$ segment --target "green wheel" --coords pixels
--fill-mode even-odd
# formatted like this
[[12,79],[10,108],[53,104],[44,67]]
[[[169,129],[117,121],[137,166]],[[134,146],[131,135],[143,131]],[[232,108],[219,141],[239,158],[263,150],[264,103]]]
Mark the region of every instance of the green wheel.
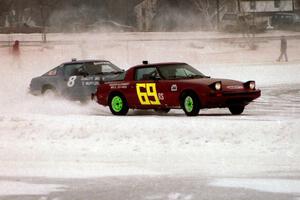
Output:
[[114,96],[113,94],[109,100],[109,105],[111,112],[115,115],[125,115],[127,114],[129,109],[127,105],[126,99],[121,95],[119,94],[115,94]]
[[191,112],[192,112],[194,106],[194,102],[192,98],[193,97],[187,96],[184,101],[184,107],[186,111],[190,113]]
[[199,114],[200,108],[200,103],[199,99],[196,94],[192,93],[187,93],[182,96],[181,105],[182,108],[187,116],[195,116]]

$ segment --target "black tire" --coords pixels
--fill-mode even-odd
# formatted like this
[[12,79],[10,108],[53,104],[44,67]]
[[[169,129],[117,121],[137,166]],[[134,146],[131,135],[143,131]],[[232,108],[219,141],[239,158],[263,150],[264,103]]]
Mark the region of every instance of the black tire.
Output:
[[122,116],[127,114],[129,109],[127,102],[125,98],[122,94],[116,93],[117,94],[112,94],[109,99],[109,107],[112,114]]
[[58,96],[57,93],[56,89],[54,87],[46,86],[48,87],[44,87],[42,91],[43,96],[47,98],[53,98]]
[[199,114],[200,108],[200,101],[198,97],[195,93],[191,92],[189,92],[184,94],[183,93],[181,100],[181,107],[184,111],[187,116],[197,116]]
[[231,105],[233,106],[229,106],[229,109],[232,115],[239,115],[243,113],[245,106],[243,105]]
[[161,109],[154,109],[155,112],[163,114],[169,113],[171,109],[169,108],[163,108]]

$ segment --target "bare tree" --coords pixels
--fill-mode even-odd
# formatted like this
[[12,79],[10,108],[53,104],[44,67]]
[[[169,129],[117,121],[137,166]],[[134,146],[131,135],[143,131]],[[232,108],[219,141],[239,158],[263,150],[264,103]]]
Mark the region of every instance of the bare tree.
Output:
[[190,0],[198,11],[200,12],[203,17],[205,24],[209,27],[207,28],[212,29],[216,27],[216,23],[213,23],[219,20],[219,12],[220,10],[224,10],[226,4],[226,0],[213,0],[215,1],[207,0]]
[[204,18],[205,23],[207,24],[209,28],[212,28],[213,27],[212,20],[211,21],[212,16],[210,12],[211,4],[210,6],[210,1],[208,0],[191,0],[195,6],[197,10],[201,13]]
[[46,42],[47,40],[47,29],[46,31],[47,21],[48,19],[50,14],[50,10],[60,1],[58,0],[37,0],[37,5],[39,6],[40,12],[41,21],[43,29],[42,38],[43,42]]

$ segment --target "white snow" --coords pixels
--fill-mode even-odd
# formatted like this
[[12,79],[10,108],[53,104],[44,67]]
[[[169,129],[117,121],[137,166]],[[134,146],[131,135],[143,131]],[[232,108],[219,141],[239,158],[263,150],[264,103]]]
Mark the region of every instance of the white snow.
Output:
[[63,185],[45,184],[35,184],[22,182],[10,181],[0,181],[0,196],[22,195],[47,195],[53,192],[57,192],[64,191],[66,188],[67,187]]
[[191,194],[186,194],[175,192],[177,193],[171,193],[167,195],[156,195],[146,196],[145,199],[150,200],[164,199],[171,200],[189,200],[193,199],[193,195]]
[[282,179],[242,179],[237,178],[233,179],[218,179],[213,181],[208,184],[211,186],[224,187],[237,188],[241,188],[255,190],[265,192],[278,193],[299,194],[300,194],[300,180]]
[[[105,35],[87,34],[56,34],[48,36],[49,40],[58,42],[38,46],[22,45],[20,65],[12,61],[8,48],[4,47],[0,48],[0,75],[0,175],[5,176],[76,177],[90,177],[122,175],[141,175],[174,174],[214,176],[240,176],[258,174],[296,175],[299,169],[300,157],[298,153],[300,149],[300,109],[299,76],[300,72],[299,51],[299,40],[289,41],[290,63],[275,63],[278,53],[278,41],[269,41],[259,44],[260,48],[256,51],[250,51],[235,44],[198,41],[205,33],[182,33],[178,34],[164,33],[158,34],[126,33]],[[108,59],[125,69],[146,59],[151,62],[174,61],[182,61],[190,63],[211,77],[231,78],[243,81],[256,80],[258,87],[262,89],[262,97],[248,106],[243,116],[231,116],[227,109],[203,110],[200,116],[194,118],[186,117],[181,110],[172,111],[167,115],[159,115],[150,111],[131,111],[127,117],[112,116],[107,108],[92,103],[85,105],[60,99],[47,99],[30,95],[26,92],[31,78],[42,74],[63,62],[74,57]],[[29,40],[31,35],[10,35],[13,39]],[[1,40],[9,36],[1,35]],[[163,40],[146,40],[150,38]],[[279,91],[287,91],[279,95]],[[177,40],[188,38],[191,40]]]
[[168,200],[190,200],[194,197],[192,195],[188,195],[179,193],[170,193],[168,196]]

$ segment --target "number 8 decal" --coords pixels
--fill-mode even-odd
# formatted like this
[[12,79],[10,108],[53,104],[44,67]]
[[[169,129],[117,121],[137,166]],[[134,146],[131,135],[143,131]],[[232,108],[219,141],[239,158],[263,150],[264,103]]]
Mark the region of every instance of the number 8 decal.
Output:
[[[156,89],[156,84],[154,83],[138,83],[137,85],[136,83],[136,88],[138,97],[141,104],[142,105],[161,105],[161,104],[158,97]],[[145,92],[144,92],[140,89],[144,88]],[[149,98],[150,96],[151,100]]]
[[73,87],[75,85],[75,81],[77,77],[76,76],[73,76],[69,77],[69,79],[67,85],[69,87]]

